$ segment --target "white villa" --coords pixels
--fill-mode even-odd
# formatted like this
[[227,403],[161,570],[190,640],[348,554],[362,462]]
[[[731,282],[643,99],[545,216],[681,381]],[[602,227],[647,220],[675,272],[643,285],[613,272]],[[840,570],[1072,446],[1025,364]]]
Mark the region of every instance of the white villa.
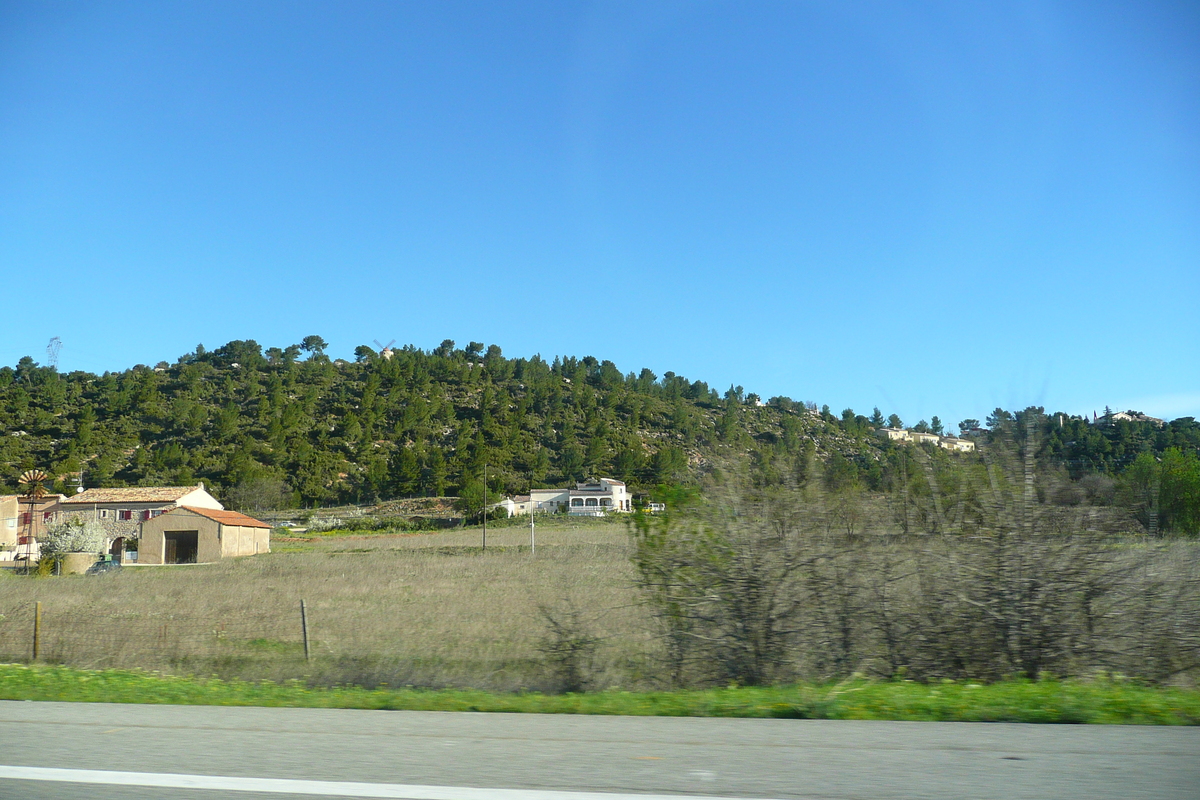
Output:
[[510,516],[527,514],[534,510],[540,513],[566,513],[578,516],[601,516],[610,512],[628,512],[633,511],[631,497],[625,484],[615,479],[602,478],[577,484],[575,488],[532,489],[530,495],[519,495],[506,498],[493,506],[506,509]]
[[906,429],[885,427],[876,430],[876,435],[891,441],[935,444],[943,448],[959,452],[970,452],[975,450],[975,442],[967,439],[951,436],[942,436],[931,433],[912,431]]
[[1130,410],[1122,412],[1114,412],[1105,415],[1098,420],[1102,422],[1130,421],[1135,422],[1151,422],[1157,427],[1164,427],[1165,423],[1163,419],[1155,418],[1138,411]]

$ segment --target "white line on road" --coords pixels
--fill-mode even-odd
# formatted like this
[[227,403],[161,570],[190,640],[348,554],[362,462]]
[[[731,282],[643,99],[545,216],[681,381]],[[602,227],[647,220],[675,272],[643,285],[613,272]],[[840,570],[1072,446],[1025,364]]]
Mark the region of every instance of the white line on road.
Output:
[[[634,794],[514,789],[503,789],[329,781],[175,774],[12,766],[0,766],[0,779],[150,787],[363,798],[390,798],[402,800],[701,800],[701,796]],[[705,795],[702,800],[715,800],[712,795]]]

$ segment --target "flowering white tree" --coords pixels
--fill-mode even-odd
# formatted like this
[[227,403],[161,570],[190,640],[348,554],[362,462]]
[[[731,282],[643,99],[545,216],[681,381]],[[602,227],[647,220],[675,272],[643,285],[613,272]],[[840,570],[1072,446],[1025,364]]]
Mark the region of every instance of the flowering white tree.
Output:
[[56,556],[68,553],[102,553],[108,545],[108,533],[97,520],[84,520],[77,518],[72,518],[49,527],[47,531],[40,539],[41,551],[43,555]]

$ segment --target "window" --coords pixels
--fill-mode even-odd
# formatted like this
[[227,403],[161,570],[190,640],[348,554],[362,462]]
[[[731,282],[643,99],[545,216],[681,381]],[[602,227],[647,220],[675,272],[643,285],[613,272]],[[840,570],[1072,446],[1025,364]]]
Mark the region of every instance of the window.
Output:
[[32,519],[31,512],[21,512],[20,517],[20,525],[29,525]]
[[109,509],[99,509],[99,517],[106,520],[109,516]]
[[573,498],[570,504],[574,507],[583,507],[583,498]]
[[149,518],[154,518],[164,513],[163,510],[154,510],[149,512],[150,516]]
[[49,522],[53,519],[54,512],[50,511],[44,511],[43,514],[43,522]]
[[611,499],[607,498],[601,498],[600,501],[600,505],[605,506],[610,506],[611,504]]
[[142,521],[147,521],[151,519],[153,515],[151,510],[144,510],[141,515]]
[[587,498],[585,504],[590,507],[597,506],[598,503],[596,498]]
[[133,511],[126,509],[122,509],[117,512],[119,521],[131,521],[133,518]]

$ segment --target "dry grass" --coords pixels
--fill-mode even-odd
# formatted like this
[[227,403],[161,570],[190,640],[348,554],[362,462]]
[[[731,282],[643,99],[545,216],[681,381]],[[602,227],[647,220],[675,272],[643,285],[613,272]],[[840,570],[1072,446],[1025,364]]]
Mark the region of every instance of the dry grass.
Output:
[[[581,526],[538,525],[536,555],[528,551],[528,529],[511,528],[489,531],[487,553],[481,552],[479,530],[411,535],[337,536],[278,541],[272,554],[208,565],[128,568],[117,574],[40,579],[3,575],[0,579],[0,657],[17,661],[30,656],[33,603],[43,602],[43,659],[85,668],[133,667],[234,678],[305,678],[317,684],[468,686],[501,690],[555,688],[556,677],[538,650],[547,632],[541,609],[571,604],[580,609],[590,634],[601,640],[588,685],[596,687],[639,681],[646,652],[653,647],[632,580],[628,536],[622,523]],[[306,663],[302,653],[299,602],[307,602],[313,659]]]
[[[685,686],[723,685],[742,676],[728,669],[728,647],[714,652],[713,644],[763,628],[746,599],[767,572],[759,562],[747,562],[734,592],[674,583],[705,627],[689,627],[678,670],[672,664],[664,616],[642,602],[648,595],[636,587],[631,538],[621,522],[566,521],[538,526],[538,552],[530,554],[526,527],[490,529],[487,553],[480,551],[481,530],[396,534],[318,535],[274,541],[274,553],[208,565],[130,568],[102,576],[35,578],[0,573],[0,662],[30,659],[34,601],[43,603],[42,661],[89,669],[133,668],[228,679],[302,679],[313,685],[460,687],[498,691],[661,687],[673,679]],[[817,529],[797,547],[821,556],[782,584],[791,613],[766,622],[779,630],[768,679],[825,681],[859,673],[882,677],[999,679],[1025,667],[1000,645],[1031,643],[1049,655],[1026,675],[1089,676],[1097,670],[1192,686],[1200,656],[1200,575],[1196,541],[1149,542],[1137,537],[1048,536],[1000,551],[980,536],[852,536]],[[735,548],[701,565],[725,580],[744,554]],[[301,598],[309,609],[312,660],[303,659],[299,608]],[[1006,613],[1022,622],[1021,637],[997,638],[992,628]]]

